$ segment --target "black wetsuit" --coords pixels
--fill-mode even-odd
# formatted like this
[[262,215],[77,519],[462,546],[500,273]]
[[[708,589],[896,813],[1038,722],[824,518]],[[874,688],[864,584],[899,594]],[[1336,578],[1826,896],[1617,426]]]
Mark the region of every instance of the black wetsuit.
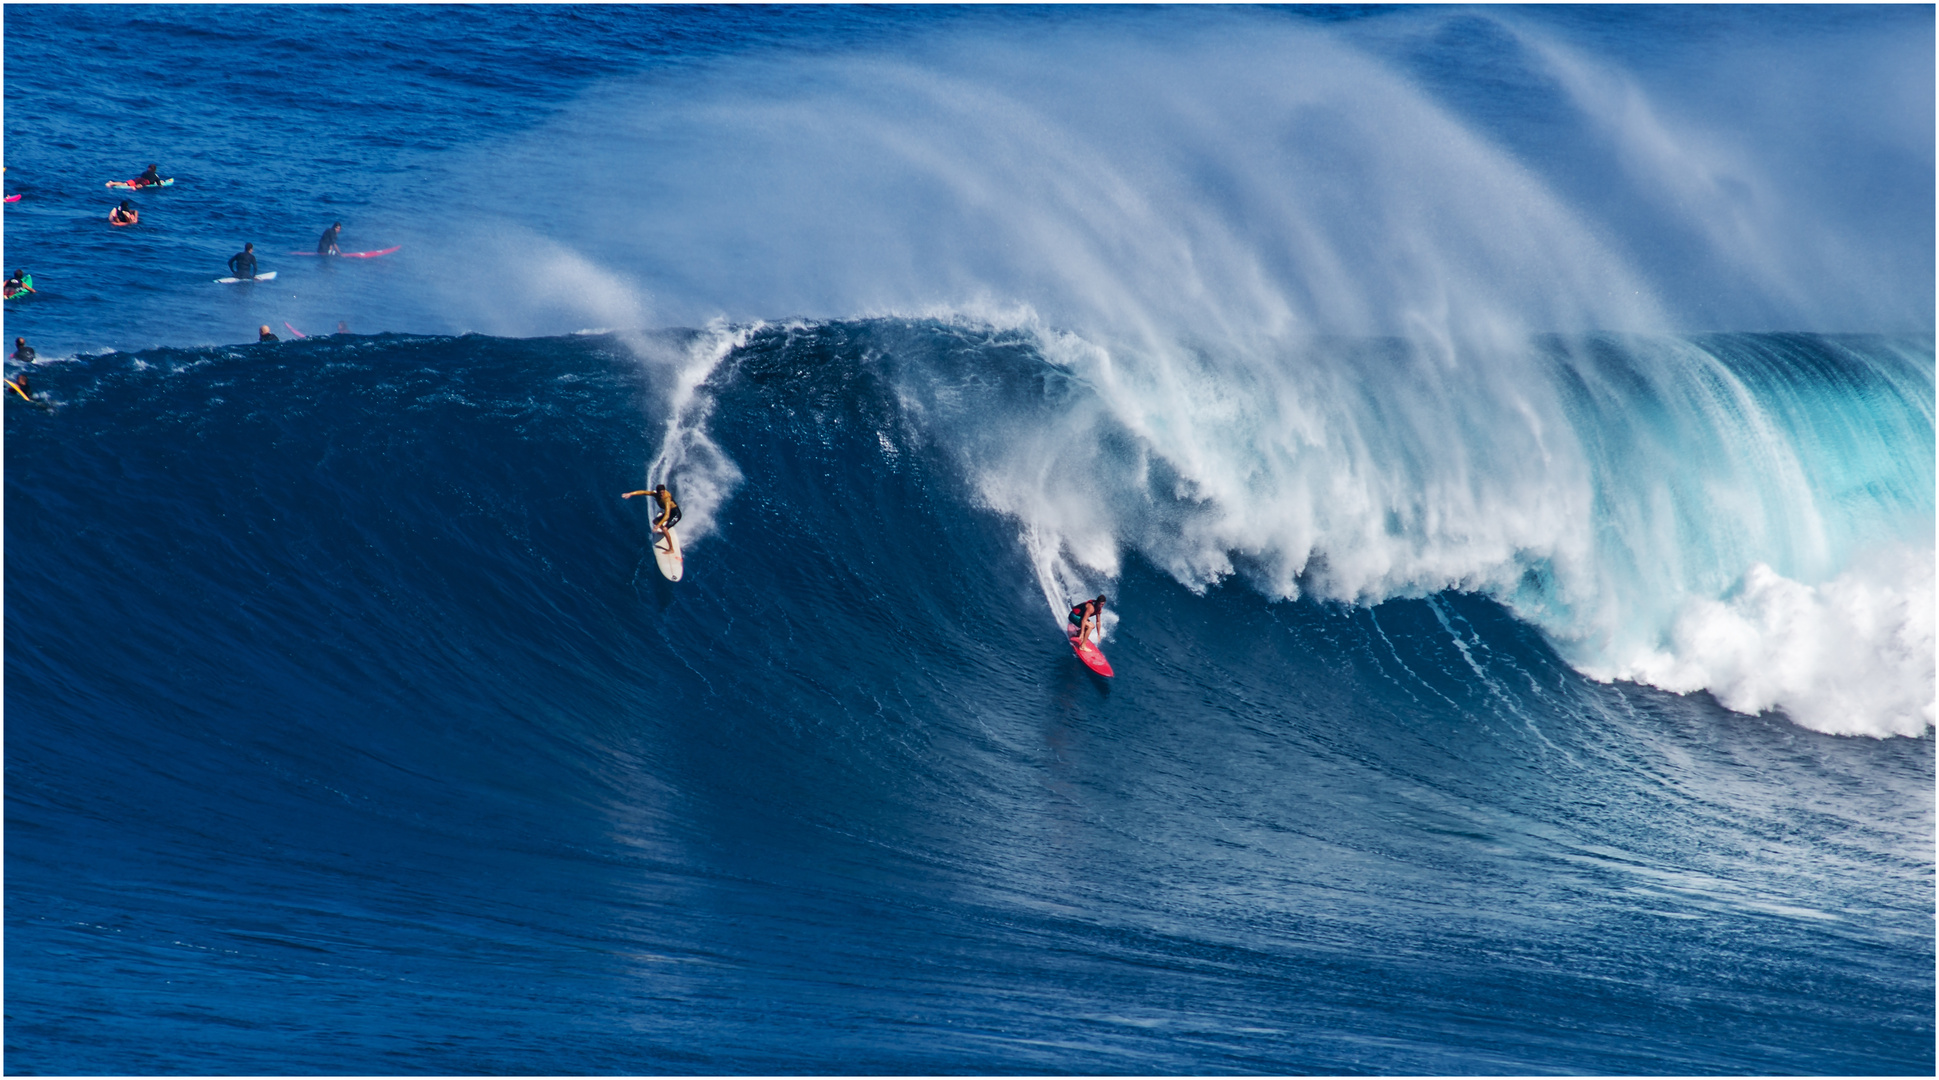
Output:
[[332,226],[323,233],[317,245],[317,254],[321,256],[338,254],[337,244],[340,227]]
[[671,529],[681,519],[682,513],[680,508],[668,495],[668,505],[663,508],[663,514],[666,518],[665,524],[657,527],[664,529]]
[[132,186],[138,188],[149,186],[158,186],[163,182],[153,166],[136,179]]
[[30,346],[23,344],[16,349],[12,355],[13,360],[25,363],[30,363],[35,361],[37,355],[36,351]]
[[257,270],[256,258],[252,252],[245,251],[232,256],[227,262],[233,276],[246,279],[255,277]]
[[259,335],[258,343],[279,342],[279,337],[271,333],[263,333]]

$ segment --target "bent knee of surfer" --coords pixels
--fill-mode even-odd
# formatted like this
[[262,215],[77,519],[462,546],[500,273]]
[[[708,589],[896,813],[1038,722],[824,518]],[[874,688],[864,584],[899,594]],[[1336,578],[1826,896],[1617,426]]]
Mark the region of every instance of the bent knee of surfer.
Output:
[[1075,640],[1086,641],[1090,639],[1091,633],[1101,629],[1101,615],[1107,601],[1105,594],[1100,594],[1096,598],[1082,602],[1072,608],[1067,617],[1067,623],[1075,626],[1072,636]]

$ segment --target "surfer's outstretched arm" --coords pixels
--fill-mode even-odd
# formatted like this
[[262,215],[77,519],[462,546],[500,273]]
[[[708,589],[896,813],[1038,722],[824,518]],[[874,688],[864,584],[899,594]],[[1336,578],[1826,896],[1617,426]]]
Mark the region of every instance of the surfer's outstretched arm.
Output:
[[647,490],[639,490],[623,493],[622,498],[630,498],[645,495],[651,495],[653,491]]

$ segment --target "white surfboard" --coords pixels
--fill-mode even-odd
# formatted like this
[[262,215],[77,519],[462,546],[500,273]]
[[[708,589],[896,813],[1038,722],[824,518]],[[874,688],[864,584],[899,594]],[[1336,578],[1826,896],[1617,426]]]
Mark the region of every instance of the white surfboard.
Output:
[[678,582],[682,578],[684,563],[683,554],[676,536],[670,527],[667,531],[654,533],[653,552],[659,569],[669,581]]
[[223,277],[213,280],[217,283],[240,283],[248,281],[267,281],[275,279],[277,275],[276,270],[256,275],[252,278]]

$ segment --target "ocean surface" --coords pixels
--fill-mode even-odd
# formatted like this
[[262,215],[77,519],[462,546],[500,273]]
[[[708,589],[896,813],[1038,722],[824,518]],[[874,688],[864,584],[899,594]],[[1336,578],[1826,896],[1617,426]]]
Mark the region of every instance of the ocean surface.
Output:
[[[31,403],[5,394],[5,1070],[11,1073],[396,1074],[1931,1074],[1934,1069],[1934,16],[1931,7],[1128,8],[13,6],[4,11],[5,268],[30,270],[39,292],[5,304],[5,336],[32,342]],[[685,580],[658,575],[636,489],[666,480],[684,507]],[[1110,681],[1084,671],[1059,632],[1067,603],[1105,591]],[[134,195],[142,223],[110,229],[105,183],[154,163],[175,186]],[[333,220],[369,261],[299,258]],[[245,241],[275,282],[214,284]]]

